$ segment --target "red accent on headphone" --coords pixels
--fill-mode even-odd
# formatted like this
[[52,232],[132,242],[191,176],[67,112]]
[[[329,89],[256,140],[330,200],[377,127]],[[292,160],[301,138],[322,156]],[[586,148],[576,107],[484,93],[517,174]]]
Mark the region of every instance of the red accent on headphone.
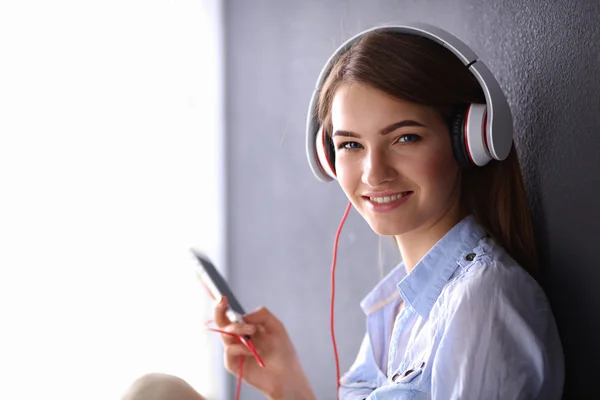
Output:
[[476,164],[475,163],[472,157],[469,145],[468,138],[467,130],[469,114],[471,109],[471,105],[469,105],[466,110],[465,112],[465,116],[463,126],[463,130],[464,140],[466,148],[467,154],[472,164]]
[[487,108],[486,111],[484,118],[483,129],[482,133],[483,133],[484,142],[485,150],[488,151],[489,151],[488,143],[487,138]]
[[334,176],[337,176],[334,166],[333,166],[331,161],[329,158],[328,150],[326,140],[326,136],[327,134],[323,128],[321,128],[322,130],[322,140],[324,155],[329,166]]

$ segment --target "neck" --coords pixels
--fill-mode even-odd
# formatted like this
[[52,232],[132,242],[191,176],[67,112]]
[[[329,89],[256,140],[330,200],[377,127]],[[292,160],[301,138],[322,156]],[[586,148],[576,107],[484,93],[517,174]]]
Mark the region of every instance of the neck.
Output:
[[450,209],[438,219],[416,230],[400,235],[396,235],[395,238],[407,273],[410,273],[415,266],[436,243],[459,222],[468,214],[457,205]]

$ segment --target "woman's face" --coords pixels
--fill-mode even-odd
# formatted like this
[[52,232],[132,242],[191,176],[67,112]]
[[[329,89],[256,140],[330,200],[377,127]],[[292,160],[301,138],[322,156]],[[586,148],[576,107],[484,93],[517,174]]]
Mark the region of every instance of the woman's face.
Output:
[[396,99],[367,85],[353,84],[341,86],[335,94],[332,105],[333,140],[336,154],[335,167],[338,180],[347,197],[375,232],[381,235],[402,235],[409,232],[426,229],[440,220],[459,204],[459,167],[453,156],[448,128],[444,121],[437,111],[431,108]]

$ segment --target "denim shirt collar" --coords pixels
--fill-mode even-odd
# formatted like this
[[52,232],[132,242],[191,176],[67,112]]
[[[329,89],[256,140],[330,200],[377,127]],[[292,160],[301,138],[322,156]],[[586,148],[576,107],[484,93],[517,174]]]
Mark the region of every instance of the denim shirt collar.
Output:
[[473,216],[469,215],[457,224],[441,238],[415,266],[411,272],[407,275],[403,262],[394,268],[360,303],[364,313],[368,315],[394,300],[401,295],[405,302],[418,312],[421,317],[425,318],[437,300],[442,290],[460,264],[464,266],[471,262],[466,257],[475,247],[479,240],[486,235],[484,229],[478,224]]
[[384,279],[380,281],[370,293],[361,301],[360,305],[363,311],[367,316],[398,298],[400,294],[397,288],[397,284],[407,276],[406,271],[402,262],[393,269]]
[[414,268],[397,286],[404,300],[424,318],[426,317],[437,300],[442,290],[459,265],[463,264],[465,260],[470,263],[466,257],[469,252],[473,250],[480,239],[486,235],[484,229],[478,224],[473,216],[469,215],[457,224],[438,241],[420,261],[416,264]]

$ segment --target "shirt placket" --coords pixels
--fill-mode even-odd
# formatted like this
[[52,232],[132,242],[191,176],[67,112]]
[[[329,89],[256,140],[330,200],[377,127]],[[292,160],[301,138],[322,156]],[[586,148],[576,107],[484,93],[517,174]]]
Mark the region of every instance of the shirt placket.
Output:
[[400,367],[402,368],[407,367],[398,360],[399,345],[403,346],[402,347],[401,351],[405,352],[406,343],[407,341],[403,339],[406,334],[407,327],[411,325],[409,322],[413,316],[415,311],[405,303],[405,305],[400,313],[396,315],[389,348],[388,355],[386,376],[389,378],[394,371]]

